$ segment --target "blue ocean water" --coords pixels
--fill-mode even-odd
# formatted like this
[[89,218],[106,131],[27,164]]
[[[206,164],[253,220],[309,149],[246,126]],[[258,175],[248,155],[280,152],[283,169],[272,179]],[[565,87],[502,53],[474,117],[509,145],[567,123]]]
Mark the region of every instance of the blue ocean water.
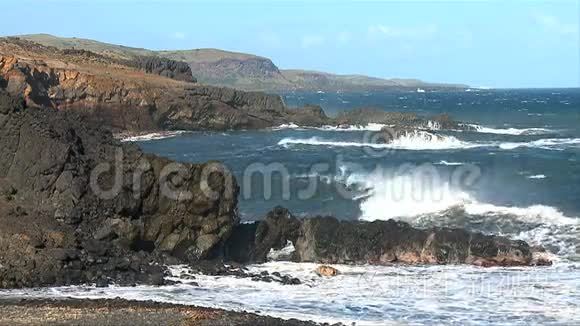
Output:
[[[330,126],[315,129],[289,125],[262,131],[202,132],[185,133],[169,138],[137,142],[144,150],[184,162],[223,161],[233,173],[241,186],[239,210],[244,220],[258,220],[275,205],[282,205],[303,216],[332,215],[344,219],[401,219],[418,227],[441,226],[458,226],[481,232],[505,235],[545,247],[556,264],[550,267],[514,268],[484,268],[469,266],[335,266],[343,273],[334,279],[317,278],[312,264],[271,263],[249,267],[257,272],[268,270],[299,277],[305,284],[292,287],[229,277],[197,276],[198,287],[186,286],[119,288],[102,289],[79,287],[27,290],[0,291],[0,297],[51,297],[68,296],[90,298],[122,296],[129,299],[162,301],[252,311],[283,317],[371,325],[407,324],[412,325],[579,325],[580,318],[580,89],[555,90],[475,90],[467,92],[400,92],[353,94],[296,93],[283,96],[288,105],[319,104],[331,115],[356,107],[375,107],[383,110],[415,112],[422,115],[448,113],[458,120],[474,125],[476,131],[433,131],[400,137],[390,144],[377,143],[377,125],[353,126],[345,130]],[[178,278],[186,267],[173,267]]]
[[[293,191],[300,189],[301,177],[309,174],[313,164],[328,163],[334,171],[325,175],[333,177],[340,172],[340,168],[351,163],[362,165],[367,172],[379,165],[386,169],[406,163],[416,164],[433,163],[443,174],[458,167],[452,163],[473,164],[480,168],[482,176],[470,188],[480,202],[522,207],[539,204],[553,207],[570,216],[578,216],[580,212],[580,188],[580,164],[578,160],[580,136],[580,90],[536,90],[480,91],[469,92],[442,92],[424,93],[406,92],[370,94],[292,94],[284,96],[288,105],[319,104],[332,114],[355,107],[376,107],[384,110],[417,112],[422,115],[449,113],[456,119],[481,126],[480,132],[447,132],[442,134],[450,137],[447,143],[429,145],[412,139],[380,156],[356,144],[365,144],[374,137],[367,130],[351,131],[322,130],[293,128],[264,131],[247,131],[220,133],[192,133],[173,138],[140,143],[145,150],[181,161],[198,162],[213,159],[223,161],[241,181],[244,171],[254,163],[282,163],[291,174]],[[279,204],[289,207],[298,214],[329,214],[344,218],[359,218],[361,213],[359,203],[337,196],[332,186],[321,184],[316,195],[309,199],[296,199],[295,193],[290,200],[283,200],[276,186],[271,200],[265,200],[258,189],[255,194],[241,198],[241,214],[248,219],[258,219],[273,206]]]

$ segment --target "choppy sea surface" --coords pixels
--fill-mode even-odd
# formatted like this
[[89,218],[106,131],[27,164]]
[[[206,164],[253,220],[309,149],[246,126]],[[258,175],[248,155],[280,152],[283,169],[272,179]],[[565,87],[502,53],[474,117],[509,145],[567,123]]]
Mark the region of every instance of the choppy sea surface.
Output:
[[[305,280],[303,285],[291,286],[225,277],[198,276],[199,287],[181,285],[157,288],[147,287],[98,289],[85,287],[0,291],[0,296],[28,296],[123,297],[132,299],[153,300],[253,311],[281,317],[373,325],[398,324],[421,325],[447,324],[458,325],[580,325],[580,117],[580,90],[472,90],[467,92],[322,93],[296,93],[283,96],[288,105],[319,104],[331,115],[356,107],[375,107],[389,111],[408,111],[427,116],[446,112],[456,119],[472,125],[473,131],[427,131],[403,136],[388,144],[377,142],[382,125],[306,128],[290,124],[263,131],[209,132],[179,133],[133,139],[145,150],[183,162],[224,161],[241,185],[240,210],[243,220],[260,220],[274,205],[283,205],[299,216],[331,215],[344,219],[376,220],[393,218],[406,221],[418,227],[441,226],[463,227],[480,232],[505,235],[545,247],[556,261],[552,267],[524,268],[481,268],[469,266],[335,266],[343,273],[328,280],[316,277],[311,264],[273,263],[250,267],[257,271],[281,272]],[[178,278],[184,266],[172,268]]]

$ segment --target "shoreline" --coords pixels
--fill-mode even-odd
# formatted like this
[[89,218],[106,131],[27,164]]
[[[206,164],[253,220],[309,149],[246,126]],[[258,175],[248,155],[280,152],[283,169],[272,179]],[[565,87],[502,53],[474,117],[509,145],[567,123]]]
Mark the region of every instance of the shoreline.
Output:
[[104,325],[205,325],[209,326],[228,325],[243,325],[304,326],[329,325],[293,319],[287,320],[241,311],[237,312],[219,309],[145,301],[136,301],[121,299],[81,299],[68,298],[55,300],[47,299],[0,299],[0,325],[45,325],[45,324],[99,326]]

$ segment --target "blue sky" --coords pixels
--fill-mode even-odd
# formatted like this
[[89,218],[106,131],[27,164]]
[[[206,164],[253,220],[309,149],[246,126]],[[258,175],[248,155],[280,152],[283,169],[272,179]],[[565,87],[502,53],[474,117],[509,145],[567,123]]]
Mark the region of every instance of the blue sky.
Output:
[[1,35],[10,35],[42,32],[63,36],[73,36],[132,46],[159,49],[218,48],[256,54],[271,58],[280,68],[298,68],[350,74],[355,73],[383,77],[419,78],[427,81],[465,83],[475,86],[506,87],[580,87],[579,1],[405,1],[331,1],[249,0],[245,1],[219,0],[186,1],[122,0],[83,1],[65,0],[20,0],[2,3]]

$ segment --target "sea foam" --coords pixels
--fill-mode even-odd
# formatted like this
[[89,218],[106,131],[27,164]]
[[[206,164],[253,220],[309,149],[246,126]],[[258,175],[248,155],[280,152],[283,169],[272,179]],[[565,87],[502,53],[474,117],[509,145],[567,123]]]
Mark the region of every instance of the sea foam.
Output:
[[551,133],[555,131],[545,128],[497,128],[487,127],[475,124],[471,124],[467,126],[473,127],[477,132],[484,133],[492,134],[515,135],[537,135]]
[[188,133],[188,131],[166,131],[162,132],[159,132],[139,135],[124,137],[120,137],[120,141],[123,142],[137,142],[146,141],[157,140],[176,137],[183,134]]
[[442,178],[422,173],[392,174],[394,173],[372,172],[368,173],[359,171],[351,172],[346,171],[344,175],[336,178],[352,189],[364,189],[365,195],[360,202],[360,219],[368,221],[394,219],[405,221],[420,227],[444,226],[455,227],[465,227],[479,232],[508,235],[528,241],[532,244],[546,246],[555,253],[566,256],[575,254],[576,248],[580,246],[580,218],[571,217],[554,207],[539,204],[523,207],[500,205],[478,201],[476,195],[468,192]]
[[334,147],[366,147],[376,149],[393,149],[416,150],[434,150],[457,149],[479,147],[480,145],[473,143],[464,142],[452,136],[447,136],[435,135],[425,131],[416,131],[404,134],[389,143],[377,143],[349,141],[341,141],[329,140],[317,137],[305,138],[285,138],[279,141],[278,145],[282,146],[297,145],[321,146]]

